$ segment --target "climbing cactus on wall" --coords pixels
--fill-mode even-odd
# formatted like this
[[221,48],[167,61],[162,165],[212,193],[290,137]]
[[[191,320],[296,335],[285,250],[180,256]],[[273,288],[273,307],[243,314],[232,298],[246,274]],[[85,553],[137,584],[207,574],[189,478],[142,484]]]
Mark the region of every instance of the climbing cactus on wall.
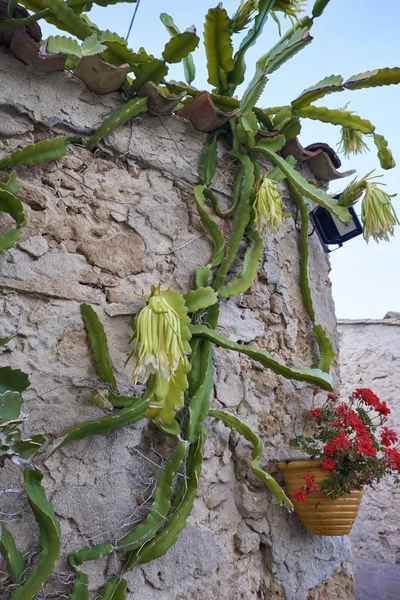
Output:
[[[68,563],[77,574],[70,598],[76,600],[88,599],[88,580],[83,563],[116,552],[124,556],[124,569],[129,569],[164,555],[177,539],[190,514],[197,493],[202,466],[206,419],[219,419],[253,444],[251,470],[268,487],[280,504],[289,509],[292,505],[279,485],[261,467],[262,441],[237,415],[211,409],[211,394],[214,382],[213,348],[217,346],[242,354],[285,378],[305,382],[332,392],[333,386],[330,371],[335,355],[325,330],[317,323],[308,271],[308,204],[316,203],[347,224],[350,218],[348,208],[363,195],[364,236],[387,240],[398,221],[389,196],[370,175],[352,183],[335,199],[302,176],[296,168],[296,159],[285,150],[301,131],[302,118],[341,126],[344,151],[356,153],[363,148],[364,136],[373,136],[382,169],[390,169],[396,165],[384,137],[376,132],[373,124],[345,108],[334,110],[313,104],[331,93],[400,83],[400,67],[378,69],[349,77],[329,76],[308,88],[286,106],[259,108],[260,97],[268,97],[268,76],[312,42],[310,33],[315,19],[322,15],[330,0],[315,0],[310,17],[302,15],[305,3],[300,0],[242,0],[231,17],[221,3],[207,11],[204,28],[208,81],[212,88],[206,95],[208,104],[222,121],[209,127],[199,162],[199,182],[194,189],[195,205],[202,225],[214,248],[210,264],[199,267],[193,275],[193,288],[184,295],[160,285],[143,294],[144,306],[134,319],[131,350],[126,361],[135,358],[132,377],[148,385],[141,398],[121,394],[117,386],[105,331],[94,309],[83,303],[81,311],[97,371],[104,388],[101,394],[93,389],[93,400],[106,412],[102,418],[77,424],[50,439],[39,434],[23,441],[19,430],[21,394],[29,386],[25,373],[0,368],[0,460],[10,459],[24,466],[24,487],[40,530],[40,559],[37,567],[24,581],[24,560],[5,524],[0,527],[0,551],[5,559],[11,581],[17,586],[11,600],[33,600],[53,571],[60,549],[60,527],[42,484],[41,467],[50,456],[63,447],[88,436],[103,435],[144,418],[152,419],[161,432],[175,439],[175,448],[156,484],[152,507],[144,520],[115,544],[89,545],[71,552]],[[195,67],[192,55],[200,40],[193,26],[181,33],[168,13],[160,16],[170,36],[159,59],[142,49],[132,50],[118,34],[100,30],[87,16],[93,5],[105,6],[117,4],[119,0],[31,0],[19,3],[2,0],[0,4],[0,42],[12,47],[13,36],[43,20],[59,28],[61,34],[37,44],[38,56],[63,55],[62,67],[79,75],[83,62],[94,55],[107,70],[127,68],[120,86],[122,103],[87,140],[65,136],[32,144],[0,160],[0,170],[31,165],[65,156],[69,144],[80,144],[91,150],[115,129],[145,111],[157,114],[157,102],[171,101],[175,94],[177,110],[183,115],[205,93],[193,86]],[[319,351],[319,364],[308,367],[288,365],[258,347],[235,343],[217,331],[220,306],[225,299],[247,291],[254,282],[262,252],[264,231],[279,229],[285,218],[278,184],[284,180],[299,208],[301,223],[300,289]],[[0,210],[13,217],[18,227],[0,237],[0,253],[7,250],[20,241],[24,218],[16,172],[9,172],[0,182]],[[222,209],[211,187],[216,170],[218,141],[222,136],[229,145],[236,173],[230,207]],[[279,24],[290,22],[289,30],[258,61],[240,101],[234,95],[238,86],[246,80],[246,53],[260,38],[270,15]],[[127,582],[119,577],[105,586],[103,599],[126,597]],[[168,81],[168,65],[182,62],[186,82]],[[232,220],[231,234],[227,240],[213,216]],[[238,273],[233,276],[231,267],[244,243],[246,250]],[[265,156],[274,166],[266,173],[261,160]],[[243,36],[239,44],[233,44],[234,35]],[[186,478],[177,477],[184,469]]]

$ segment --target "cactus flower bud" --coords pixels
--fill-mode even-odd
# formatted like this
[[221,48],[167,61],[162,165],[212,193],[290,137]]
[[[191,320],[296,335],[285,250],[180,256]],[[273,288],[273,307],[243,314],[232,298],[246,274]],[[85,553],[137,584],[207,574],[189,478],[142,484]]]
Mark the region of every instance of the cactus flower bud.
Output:
[[341,140],[339,144],[339,152],[342,152],[346,158],[352,154],[357,155],[369,150],[368,145],[364,142],[362,133],[358,131],[346,127],[342,127],[341,134]]
[[384,185],[376,182],[367,181],[365,194],[362,201],[361,213],[361,217],[363,225],[363,235],[368,243],[371,236],[377,243],[381,240],[390,241],[390,236],[394,236],[394,226],[400,224],[390,199],[397,195],[390,195],[377,186]]

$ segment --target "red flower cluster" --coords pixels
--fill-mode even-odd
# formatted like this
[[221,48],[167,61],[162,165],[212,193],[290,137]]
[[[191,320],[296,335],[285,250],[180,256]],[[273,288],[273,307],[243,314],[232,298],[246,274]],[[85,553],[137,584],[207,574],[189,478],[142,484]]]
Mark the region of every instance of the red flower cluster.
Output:
[[[301,434],[294,437],[291,442],[292,446],[304,451],[312,457],[320,460],[323,468],[334,473],[334,477],[323,481],[319,489],[333,497],[339,497],[346,492],[364,485],[371,485],[388,475],[392,475],[396,482],[400,482],[400,445],[397,433],[385,426],[390,410],[386,403],[368,388],[357,388],[347,402],[336,403],[337,397],[331,393],[321,408],[313,408],[308,412],[312,417],[313,436]],[[308,494],[313,493],[313,487],[308,480],[296,493],[295,498],[298,502],[303,502]],[[313,393],[314,397],[320,392],[317,388]]]
[[386,403],[381,401],[370,389],[366,388],[357,388],[353,394],[354,398],[361,398],[367,405],[372,407],[380,414],[386,416],[390,414],[391,412]]
[[306,496],[321,492],[320,487],[315,485],[315,477],[307,473],[302,478],[306,483],[294,492],[294,499],[298,502],[306,502]]

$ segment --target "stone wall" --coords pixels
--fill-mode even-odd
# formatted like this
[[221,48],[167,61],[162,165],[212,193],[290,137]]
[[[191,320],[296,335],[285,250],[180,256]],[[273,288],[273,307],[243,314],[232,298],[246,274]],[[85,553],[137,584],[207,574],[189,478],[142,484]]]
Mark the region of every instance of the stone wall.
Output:
[[[391,409],[390,424],[395,430],[400,431],[400,404],[399,395],[400,373],[400,316],[397,312],[398,317],[380,320],[340,321],[338,326],[341,338],[340,355],[341,387],[343,394],[349,393],[357,387],[369,387],[383,400],[387,402]],[[400,534],[398,517],[400,510],[400,486],[393,486],[389,480],[384,480],[372,489],[368,489],[364,494],[360,512],[350,537],[353,544],[356,559],[390,563],[400,563]]]
[[[31,387],[24,395],[24,410],[29,414],[25,431],[55,433],[80,421],[101,416],[102,411],[91,403],[89,387],[98,383],[80,313],[82,301],[94,306],[106,328],[121,390],[135,392],[131,382],[132,365],[123,366],[129,347],[132,315],[144,305],[138,294],[157,283],[186,292],[197,266],[209,262],[212,249],[196,214],[192,189],[197,180],[198,159],[205,136],[177,117],[153,118],[144,115],[121,128],[95,154],[74,145],[64,159],[17,171],[22,183],[20,196],[28,213],[23,242],[0,258],[1,280],[0,331],[7,333],[19,327],[19,334],[0,355],[0,362],[29,372]],[[129,600],[264,599],[309,600],[332,597],[347,600],[353,598],[352,566],[347,539],[314,537],[306,533],[294,514],[287,513],[249,472],[250,447],[221,424],[210,422],[201,487],[188,525],[166,556],[124,575],[129,580]],[[106,436],[93,437],[69,445],[49,460],[44,483],[61,523],[63,552],[55,574],[45,588],[50,598],[61,598],[72,581],[65,562],[67,553],[88,543],[116,541],[146,514],[161,463],[170,455],[172,443],[145,421]],[[283,185],[288,220],[276,236],[267,235],[262,265],[251,291],[223,304],[219,329],[233,340],[258,345],[291,364],[314,365],[318,357],[299,289],[299,229],[295,207]],[[42,75],[30,70],[0,49],[0,157],[25,144],[57,134],[89,135],[120,102],[118,94],[100,97],[88,91],[80,81],[66,74]],[[262,437],[265,444],[264,466],[280,479],[276,461],[290,456],[290,415],[311,402],[311,386],[284,379],[246,359],[223,350],[215,350],[216,375],[213,405],[236,410]],[[2,474],[0,508],[21,547],[34,562],[37,557],[37,530],[21,489],[20,469],[8,463]],[[315,235],[310,240],[311,268],[317,314],[337,346],[336,324],[328,274],[330,265]],[[107,579],[120,571],[115,556],[86,565],[92,591],[98,591]],[[222,148],[214,186],[222,203],[227,200],[231,182],[231,164]]]

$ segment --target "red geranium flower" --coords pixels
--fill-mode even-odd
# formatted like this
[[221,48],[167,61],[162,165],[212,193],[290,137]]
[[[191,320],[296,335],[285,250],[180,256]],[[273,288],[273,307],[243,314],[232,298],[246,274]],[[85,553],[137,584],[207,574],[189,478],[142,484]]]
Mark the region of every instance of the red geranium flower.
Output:
[[302,490],[300,489],[301,490],[296,490],[294,493],[294,499],[298,502],[304,502],[306,501],[306,497]]
[[336,465],[336,461],[334,459],[324,456],[321,458],[321,462],[324,469],[331,470],[335,469]]
[[309,411],[311,415],[312,415],[319,418],[323,418],[323,415],[320,409],[313,409]]
[[380,433],[381,437],[381,441],[384,446],[388,447],[398,441],[398,437],[395,431],[390,429],[386,427],[383,427]]
[[390,414],[391,412],[391,411],[387,405],[386,402],[380,402],[375,406],[375,410],[380,414],[385,416]]
[[377,452],[376,448],[373,443],[373,440],[368,436],[360,436],[357,438],[356,445],[356,450],[360,452],[364,455],[371,456],[376,456]]
[[353,394],[354,398],[362,398],[362,399],[367,405],[375,407],[376,405],[380,403],[380,400],[370,389],[366,388],[357,388]]

